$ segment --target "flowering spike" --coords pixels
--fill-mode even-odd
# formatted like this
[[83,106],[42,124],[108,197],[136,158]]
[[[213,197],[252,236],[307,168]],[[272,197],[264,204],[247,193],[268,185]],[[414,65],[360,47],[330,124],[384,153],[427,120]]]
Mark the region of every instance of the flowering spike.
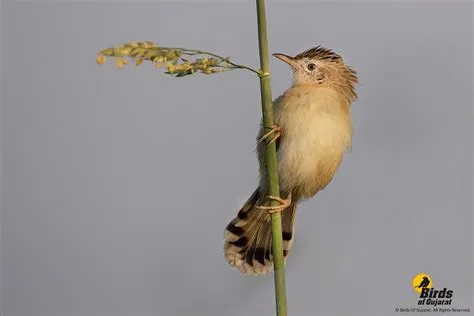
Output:
[[96,61],[99,65],[105,63],[107,57],[116,57],[115,61],[118,68],[122,68],[129,63],[125,58],[130,58],[136,66],[140,65],[146,60],[151,61],[155,67],[162,67],[164,64],[167,69],[166,73],[177,77],[181,77],[197,73],[209,74],[236,69],[246,69],[258,74],[258,71],[248,67],[235,64],[229,61],[228,57],[224,58],[213,54],[201,51],[181,48],[177,48],[161,47],[150,41],[133,41],[104,49],[100,51],[96,57]]

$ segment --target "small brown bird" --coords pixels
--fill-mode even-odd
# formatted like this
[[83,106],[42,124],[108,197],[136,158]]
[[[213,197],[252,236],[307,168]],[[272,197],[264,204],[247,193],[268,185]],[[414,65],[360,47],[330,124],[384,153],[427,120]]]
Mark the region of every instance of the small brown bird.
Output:
[[[297,203],[313,196],[328,185],[342,161],[344,153],[351,148],[352,131],[350,104],[358,98],[354,87],[358,82],[356,72],[343,62],[341,56],[329,49],[319,46],[307,50],[293,57],[280,53],[272,54],[289,65],[293,72],[293,82],[290,88],[273,101],[275,127],[268,131],[261,127],[257,143],[257,150],[260,167],[260,184],[235,217],[226,227],[224,252],[227,262],[243,273],[253,275],[265,274],[273,269],[272,256],[271,212],[282,211],[282,234],[285,263],[294,238],[294,222]],[[264,160],[266,142],[276,141],[278,167],[280,186],[280,196],[287,199],[278,199],[282,204],[276,207],[266,206],[266,202],[270,199],[267,188],[268,184],[267,170]]]

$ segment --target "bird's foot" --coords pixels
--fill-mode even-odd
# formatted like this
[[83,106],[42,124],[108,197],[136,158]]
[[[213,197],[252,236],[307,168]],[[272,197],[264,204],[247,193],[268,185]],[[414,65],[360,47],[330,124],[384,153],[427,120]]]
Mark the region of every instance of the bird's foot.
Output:
[[272,206],[256,206],[256,208],[264,210],[268,210],[270,214],[283,211],[287,208],[289,207],[292,202],[291,197],[291,192],[290,192],[285,200],[279,197],[273,196],[268,196],[266,197],[270,200],[276,201],[280,203],[280,205]]
[[[267,145],[273,142],[281,136],[281,129],[279,126],[275,125],[274,125],[272,126],[271,126],[269,131],[262,136],[259,140],[259,142],[265,142]],[[271,138],[269,137],[272,136]]]

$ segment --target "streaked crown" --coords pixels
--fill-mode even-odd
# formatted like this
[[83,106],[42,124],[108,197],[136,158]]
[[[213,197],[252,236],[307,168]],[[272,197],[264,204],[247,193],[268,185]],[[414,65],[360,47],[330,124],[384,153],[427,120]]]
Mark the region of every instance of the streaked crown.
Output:
[[353,102],[358,98],[355,90],[355,86],[358,82],[357,73],[349,66],[345,64],[341,56],[332,50],[320,45],[306,50],[293,57],[280,53],[272,54],[276,57],[291,66],[294,74],[293,81],[293,86],[304,85],[311,85],[315,87],[324,86],[335,89],[342,94],[346,98],[348,102]]

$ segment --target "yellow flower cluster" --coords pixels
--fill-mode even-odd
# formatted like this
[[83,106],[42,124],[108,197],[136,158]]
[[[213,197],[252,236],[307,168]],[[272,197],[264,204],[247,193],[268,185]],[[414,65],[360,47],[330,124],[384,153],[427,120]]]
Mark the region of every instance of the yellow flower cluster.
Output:
[[136,66],[141,65],[145,59],[152,62],[154,66],[159,67],[166,65],[167,73],[176,77],[181,77],[199,72],[205,74],[210,74],[230,70],[234,67],[228,64],[226,59],[213,57],[198,58],[193,61],[183,57],[183,55],[189,56],[202,55],[206,55],[206,53],[198,51],[178,48],[172,48],[160,47],[152,42],[146,41],[144,42],[131,42],[101,50],[96,57],[96,62],[100,65],[105,63],[108,57],[114,57],[117,67],[121,69],[128,64],[126,57],[132,58]]

